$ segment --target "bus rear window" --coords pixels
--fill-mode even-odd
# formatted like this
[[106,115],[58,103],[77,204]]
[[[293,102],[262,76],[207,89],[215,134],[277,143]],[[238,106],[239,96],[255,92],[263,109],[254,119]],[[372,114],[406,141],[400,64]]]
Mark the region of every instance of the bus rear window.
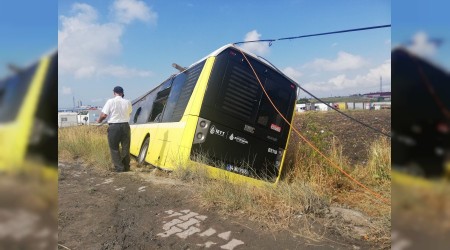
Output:
[[[285,82],[277,82],[269,78],[267,78],[264,88],[271,99],[273,103],[282,114],[287,118],[288,111],[291,101],[291,97],[293,92],[291,88],[289,83]],[[279,129],[284,122],[282,118],[275,109],[268,99],[264,93],[262,98],[256,122],[258,124],[276,131],[280,133]]]
[[[248,57],[252,67],[249,64],[241,54],[233,49],[228,49],[218,55],[215,60],[213,69],[210,76],[204,102],[200,114],[202,118],[207,119],[220,124],[226,124],[228,128],[240,130],[247,128],[247,132],[263,140],[268,140],[274,143],[284,144],[281,142],[286,139],[289,131],[286,123],[282,117],[283,115],[287,120],[291,120],[297,89],[296,85],[281,73],[256,58]],[[259,81],[261,82],[274,104],[282,115],[279,115],[264,93]]]

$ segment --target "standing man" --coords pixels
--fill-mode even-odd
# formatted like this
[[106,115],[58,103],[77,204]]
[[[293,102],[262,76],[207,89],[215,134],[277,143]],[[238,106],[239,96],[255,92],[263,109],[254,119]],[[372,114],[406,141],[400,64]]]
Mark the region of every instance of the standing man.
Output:
[[[108,140],[112,161],[117,172],[129,171],[130,167],[130,127],[128,122],[132,111],[132,106],[130,101],[124,98],[124,92],[122,87],[118,86],[113,89],[114,97],[107,101],[97,122],[100,123],[109,116],[108,123],[109,123],[108,132]],[[121,144],[122,152],[118,149]]]

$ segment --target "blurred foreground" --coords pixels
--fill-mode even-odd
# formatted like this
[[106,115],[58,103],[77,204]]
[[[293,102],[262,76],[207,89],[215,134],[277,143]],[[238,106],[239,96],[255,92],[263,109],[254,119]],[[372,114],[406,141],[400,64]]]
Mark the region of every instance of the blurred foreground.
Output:
[[11,73],[5,77],[0,77],[0,218],[0,249],[55,249],[57,242],[57,132],[57,125],[53,117],[57,109],[57,52],[44,56],[30,65],[24,66],[9,65]]
[[449,249],[450,243],[450,182],[443,180],[426,180],[425,179],[402,174],[394,173],[392,185],[392,249],[396,250],[407,249]]
[[0,175],[0,249],[55,249],[57,241],[57,172],[38,165],[29,164],[23,171],[12,173],[4,173]]
[[392,183],[392,249],[396,250],[411,249],[450,249],[450,243],[450,110],[450,73],[426,59],[405,48],[400,47],[392,51],[392,128],[393,132],[392,143],[392,161],[394,169]]

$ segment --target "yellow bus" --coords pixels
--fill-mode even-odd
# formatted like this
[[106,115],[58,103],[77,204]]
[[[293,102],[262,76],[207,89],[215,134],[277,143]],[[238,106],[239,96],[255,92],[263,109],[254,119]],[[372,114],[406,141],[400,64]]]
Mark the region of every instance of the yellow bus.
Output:
[[[232,45],[225,45],[179,73],[170,77],[160,85],[133,101],[133,110],[130,118],[131,136],[130,154],[136,156],[139,163],[146,162],[163,169],[172,170],[177,167],[196,166],[205,167],[211,175],[225,174],[227,178],[249,182],[258,183],[260,180],[273,183],[279,179],[290,132],[290,127],[275,110],[265,95],[252,70],[239,49]],[[299,89],[295,82],[290,79],[269,63],[250,53],[243,52],[251,63],[269,96],[280,111],[291,122]],[[190,164],[196,162],[201,164]]]
[[0,171],[16,170],[28,163],[36,163],[47,166],[57,166],[57,125],[55,115],[57,108],[57,86],[58,82],[57,59],[57,51],[48,55],[44,56],[36,62],[24,68],[20,68],[13,66],[9,66],[14,72],[0,81]]

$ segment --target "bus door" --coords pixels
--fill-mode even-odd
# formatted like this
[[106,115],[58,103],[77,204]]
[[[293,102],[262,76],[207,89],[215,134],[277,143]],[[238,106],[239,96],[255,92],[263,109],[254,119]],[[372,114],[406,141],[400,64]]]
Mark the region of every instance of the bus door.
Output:
[[[180,142],[187,122],[181,120],[184,109],[190,96],[186,86],[187,81],[189,80],[187,75],[190,72],[184,71],[174,77],[171,83],[170,87],[161,89],[155,102],[156,105],[162,107],[161,114],[157,122],[159,122],[157,139],[160,143],[159,150],[159,163],[161,166],[170,165],[174,165],[178,159],[178,157]],[[173,159],[173,161],[166,164],[167,158]]]
[[155,102],[154,100],[148,121],[150,123],[157,124],[155,132],[150,134],[152,143],[148,151],[153,151],[149,154],[153,155],[151,157],[156,165],[161,166],[165,159],[165,156],[168,144],[168,135],[169,131],[168,128],[164,127],[162,121],[165,109],[170,92],[171,88],[171,81],[166,82],[159,90],[156,95]]

